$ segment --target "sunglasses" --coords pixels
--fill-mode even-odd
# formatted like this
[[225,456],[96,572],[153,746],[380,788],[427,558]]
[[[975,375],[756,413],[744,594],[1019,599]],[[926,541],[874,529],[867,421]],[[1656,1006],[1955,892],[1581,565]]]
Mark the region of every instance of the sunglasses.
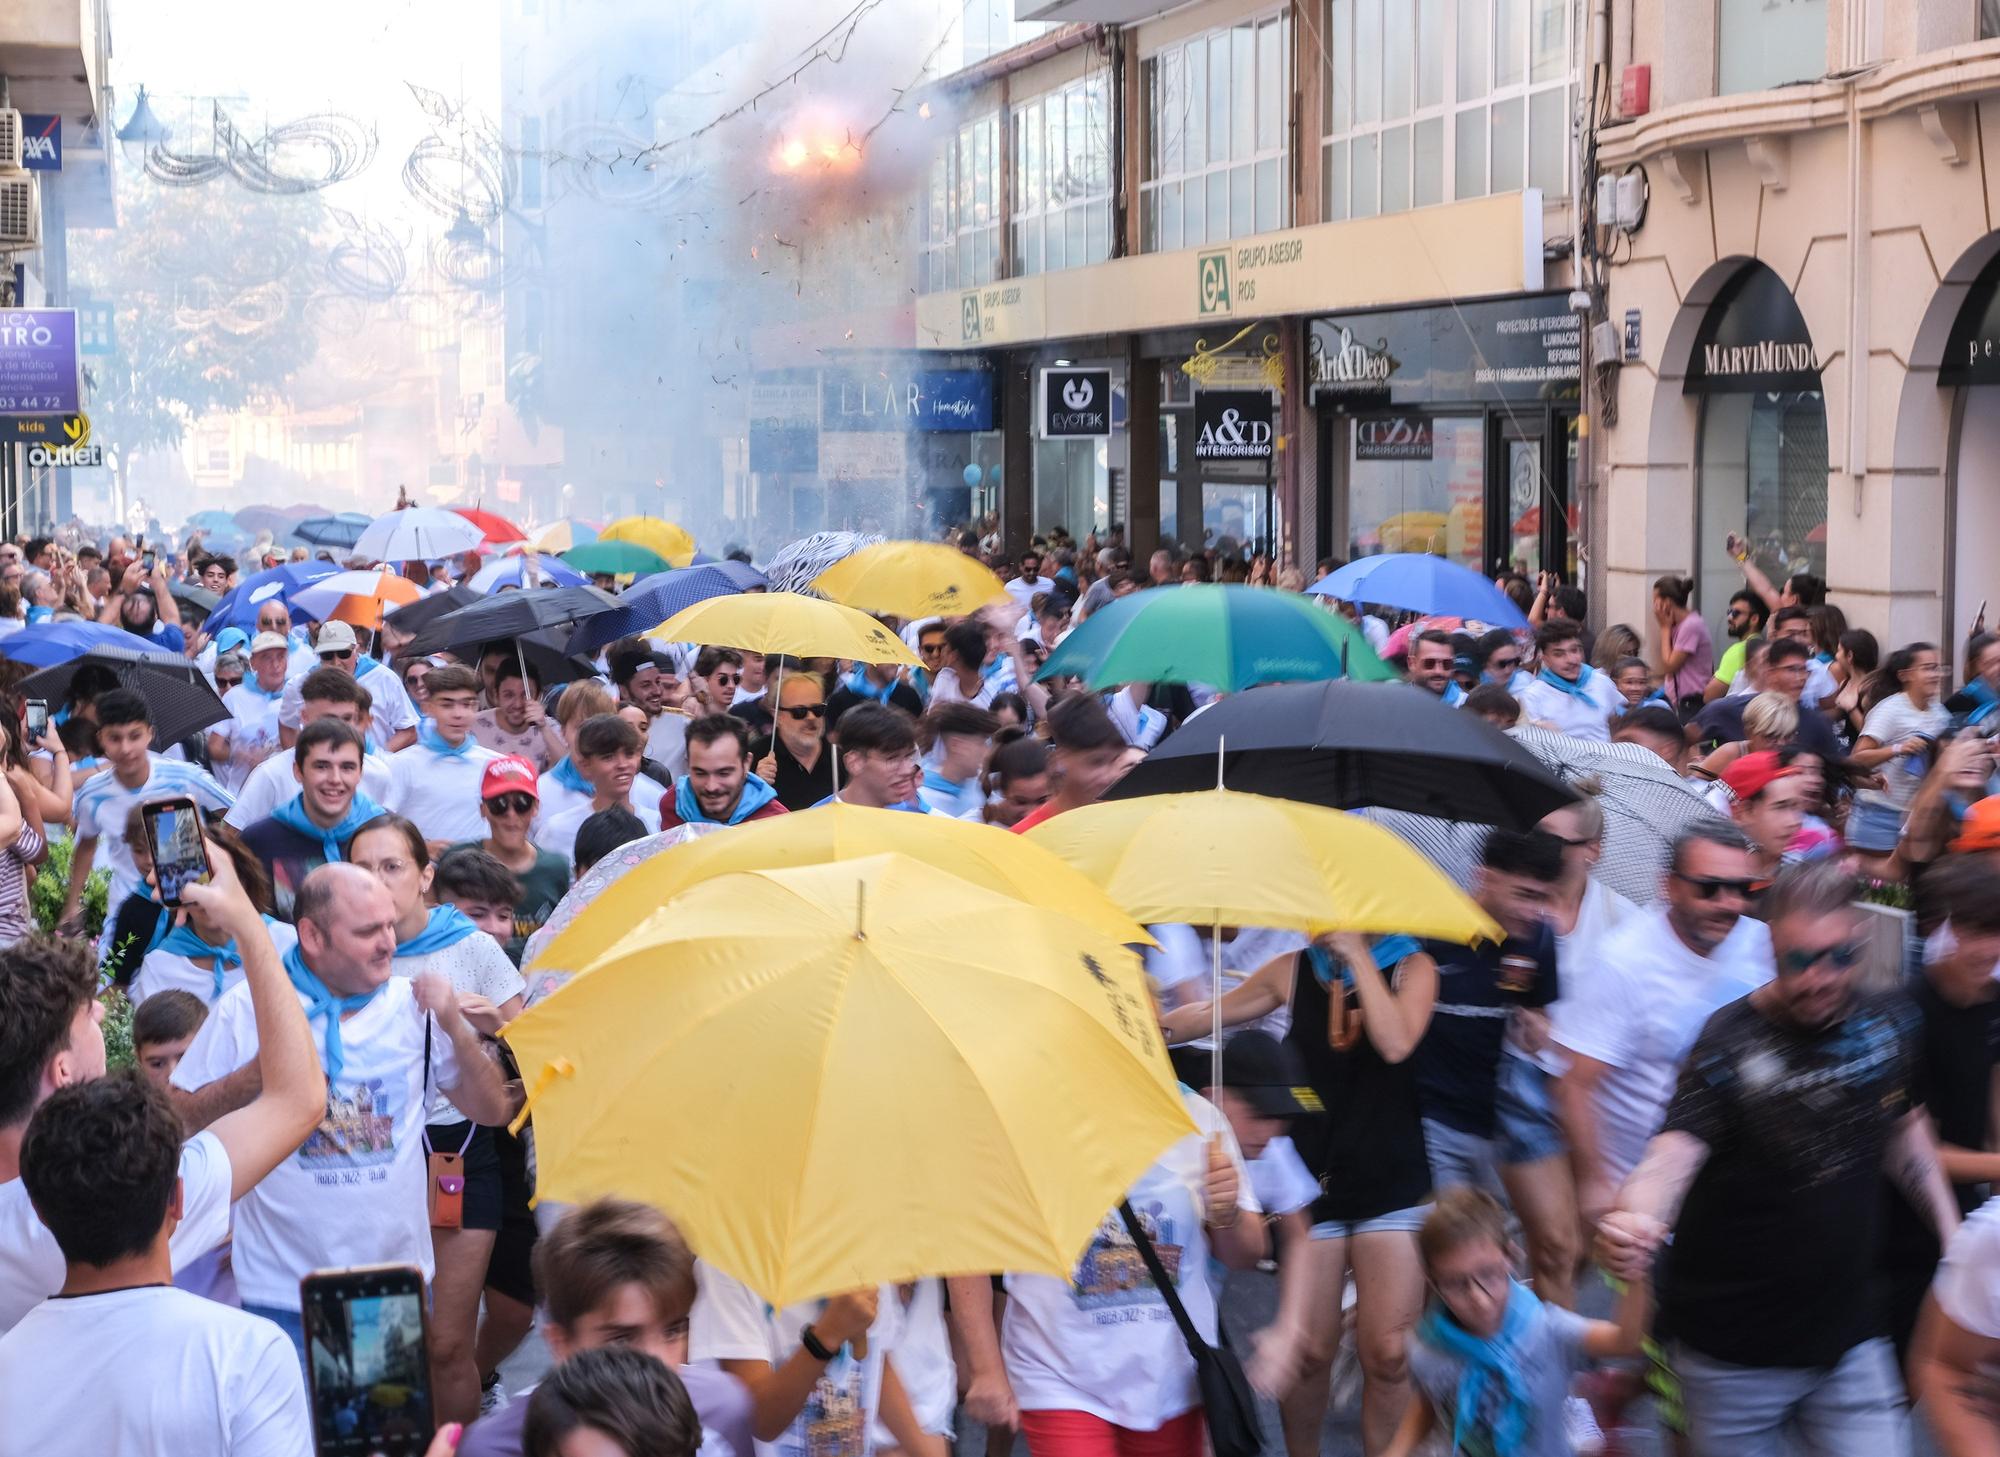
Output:
[[1822,962],[1830,961],[1836,970],[1845,971],[1856,965],[1865,953],[1865,948],[1860,941],[1845,941],[1814,950],[1787,950],[1779,960],[1779,972],[1784,975],[1797,975],[1805,972]]
[[777,710],[797,721],[803,721],[808,718],[818,719],[825,717],[826,707],[824,703],[817,704],[785,706]]
[[523,793],[509,793],[484,800],[487,807],[492,813],[520,816],[533,814],[537,807],[536,797]]
[[718,672],[710,675],[707,681],[716,685],[733,685],[741,682],[741,674],[730,674]]
[[1520,667],[1522,661],[1518,656],[1510,658],[1496,658],[1489,660],[1489,667],[1493,670],[1503,672],[1510,672]]
[[355,649],[350,649],[331,650],[323,651],[318,654],[322,659],[350,660],[355,656]]
[[1756,880],[1694,877],[1675,871],[1673,877],[1690,886],[1698,899],[1705,901],[1713,900],[1726,893],[1740,899],[1750,899],[1765,887],[1766,882]]

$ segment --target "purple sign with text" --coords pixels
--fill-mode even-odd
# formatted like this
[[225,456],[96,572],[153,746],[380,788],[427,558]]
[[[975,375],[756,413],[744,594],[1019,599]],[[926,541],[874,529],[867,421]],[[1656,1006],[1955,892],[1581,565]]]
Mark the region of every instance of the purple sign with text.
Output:
[[73,309],[37,309],[33,310],[0,310],[0,415],[78,414],[82,407],[76,313]]

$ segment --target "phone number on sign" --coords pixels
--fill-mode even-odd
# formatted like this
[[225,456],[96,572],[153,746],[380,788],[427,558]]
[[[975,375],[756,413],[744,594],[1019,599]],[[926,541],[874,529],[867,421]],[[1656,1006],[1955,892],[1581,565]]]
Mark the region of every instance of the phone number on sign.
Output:
[[0,397],[0,413],[11,412],[48,413],[60,412],[70,407],[62,396],[50,395],[48,396]]

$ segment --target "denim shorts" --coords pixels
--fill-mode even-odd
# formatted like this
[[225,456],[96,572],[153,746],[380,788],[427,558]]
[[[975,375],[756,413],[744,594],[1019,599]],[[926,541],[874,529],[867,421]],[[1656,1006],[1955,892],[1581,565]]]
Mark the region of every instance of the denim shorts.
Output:
[[1311,1226],[1310,1237],[1315,1240],[1342,1239],[1362,1235],[1386,1233],[1417,1233],[1430,1212],[1432,1206],[1427,1203],[1367,1219],[1351,1221],[1322,1221]]
[[1903,813],[1892,805],[1858,799],[1851,808],[1845,829],[1845,838],[1850,848],[1871,853],[1889,853],[1897,848],[1903,825]]
[[1568,1146],[1556,1115],[1553,1096],[1553,1077],[1537,1064],[1525,1057],[1503,1052],[1498,1073],[1497,1140],[1501,1162],[1511,1165],[1534,1163],[1566,1152]]
[[1451,1188],[1467,1186],[1482,1189],[1505,1204],[1506,1195],[1498,1175],[1500,1148],[1498,1138],[1488,1139],[1453,1128],[1433,1118],[1424,1118],[1423,1125],[1434,1190],[1440,1192]]

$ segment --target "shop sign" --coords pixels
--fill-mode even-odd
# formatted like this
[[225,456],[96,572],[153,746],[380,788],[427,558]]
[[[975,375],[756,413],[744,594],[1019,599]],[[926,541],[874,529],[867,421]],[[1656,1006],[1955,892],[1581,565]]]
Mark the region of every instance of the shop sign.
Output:
[[908,468],[907,438],[903,433],[874,430],[858,431],[825,431],[817,441],[821,476],[830,481],[897,480],[906,477]]
[[1273,400],[1268,390],[1196,390],[1194,398],[1194,459],[1205,461],[1270,461],[1274,447]]
[[1042,437],[1048,439],[1108,437],[1112,432],[1112,378],[1110,369],[1048,368],[1042,372],[1041,406],[1039,414]]
[[822,376],[820,420],[823,430],[849,432],[900,432],[910,430],[981,432],[993,429],[993,376],[988,370],[881,369],[852,368],[826,371]]
[[61,171],[63,159],[61,116],[56,114],[29,114],[21,114],[23,154],[22,167],[29,171]]
[[749,395],[749,470],[759,474],[814,474],[818,473],[819,403],[817,382],[753,381]]
[[1685,393],[1751,393],[1817,391],[1820,387],[1820,364],[1803,315],[1782,280],[1765,265],[1752,263],[1725,284],[1701,321],[1683,387]]
[[1364,417],[1355,422],[1355,459],[1361,461],[1429,461],[1433,459],[1434,440],[1431,420],[1425,416],[1397,416]]
[[1939,383],[1946,386],[1975,385],[2000,383],[2000,260],[1993,262],[1972,284],[1955,320],[1939,371]]
[[1573,395],[1580,377],[1582,323],[1563,294],[1542,293],[1427,308],[1335,315],[1310,322],[1307,377],[1316,398],[1402,406],[1493,400],[1536,400]]
[[76,313],[72,308],[0,311],[0,415],[76,414],[81,408],[81,377]]

